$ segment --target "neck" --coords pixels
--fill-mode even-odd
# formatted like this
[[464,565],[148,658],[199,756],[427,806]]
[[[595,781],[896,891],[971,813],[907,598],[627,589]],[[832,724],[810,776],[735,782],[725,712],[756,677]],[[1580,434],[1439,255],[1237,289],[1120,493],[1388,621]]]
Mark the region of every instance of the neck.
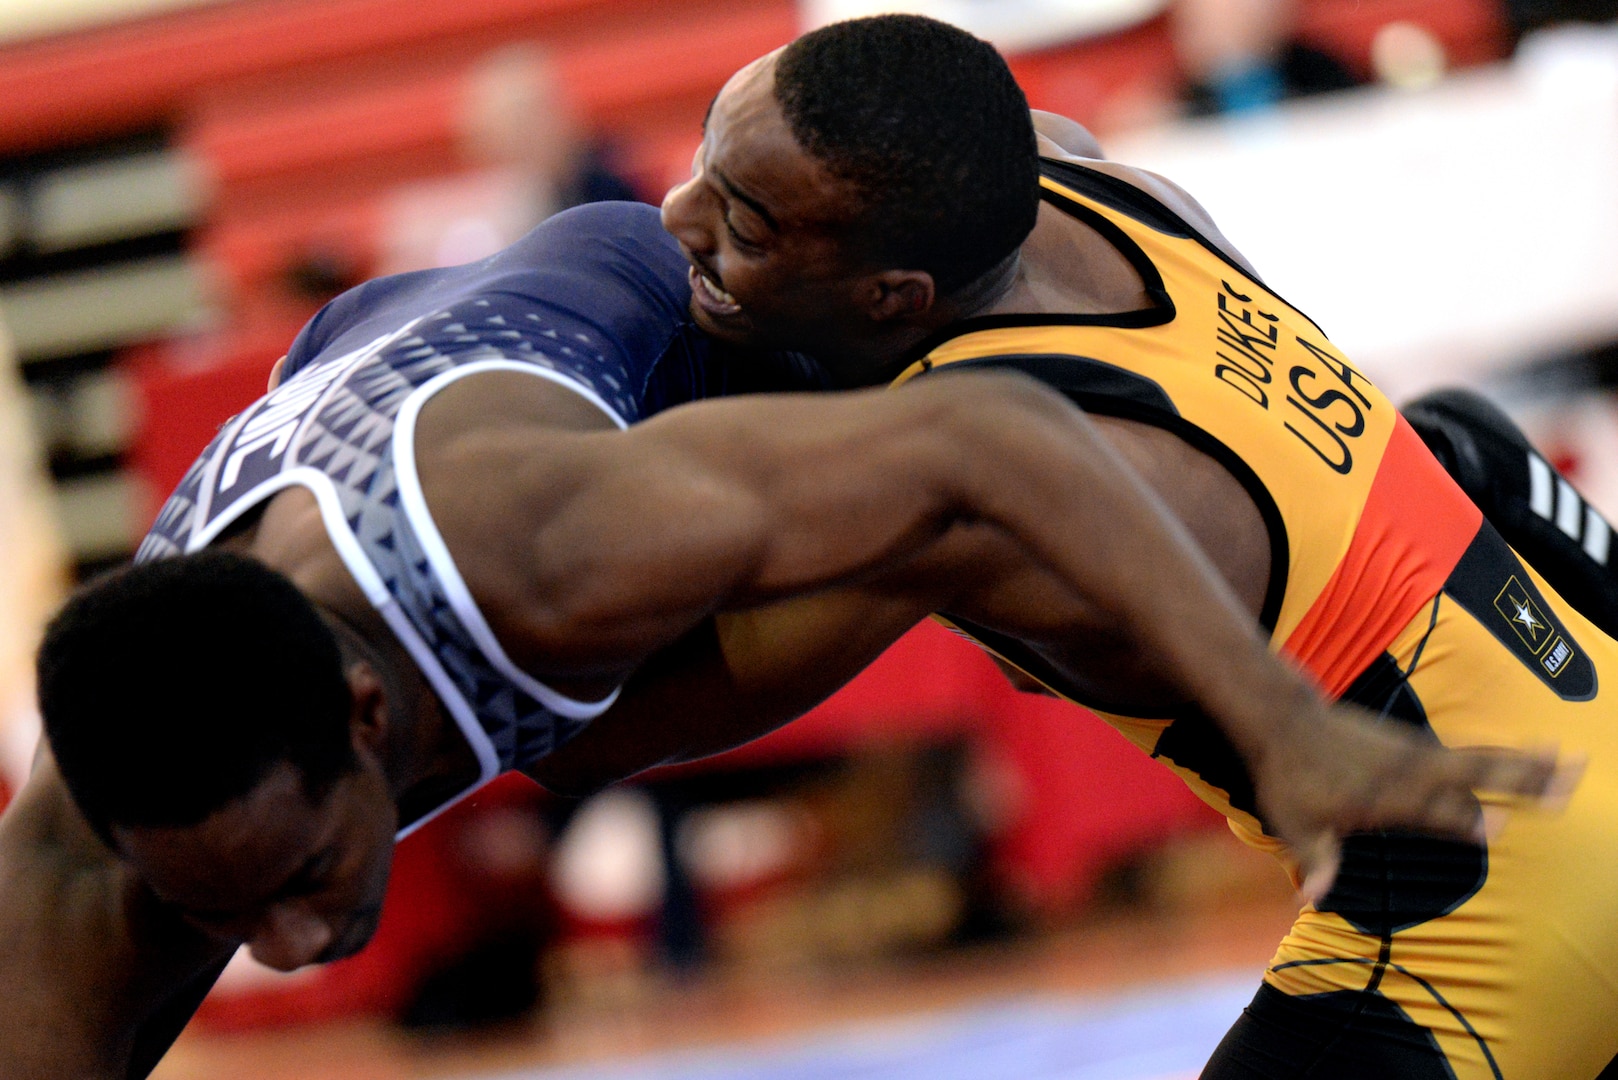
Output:
[[369,618],[359,618],[327,608],[322,610],[338,638],[345,666],[361,661],[372,668],[383,683],[388,717],[380,756],[389,791],[396,803],[421,785],[446,782],[470,770],[475,776],[477,765],[463,735],[447,718],[414,662],[382,620],[372,612]]
[[985,274],[950,294],[942,305],[951,313],[947,322],[993,313],[1026,277],[1026,268],[1020,246],[998,265]]
[[1014,252],[983,275],[945,295],[939,296],[926,312],[912,319],[898,320],[881,330],[868,342],[861,345],[846,345],[839,350],[839,361],[824,361],[834,374],[860,372],[860,377],[841,381],[874,385],[891,381],[916,347],[939,330],[965,319],[993,312],[1017,287],[1024,275],[1020,252]]

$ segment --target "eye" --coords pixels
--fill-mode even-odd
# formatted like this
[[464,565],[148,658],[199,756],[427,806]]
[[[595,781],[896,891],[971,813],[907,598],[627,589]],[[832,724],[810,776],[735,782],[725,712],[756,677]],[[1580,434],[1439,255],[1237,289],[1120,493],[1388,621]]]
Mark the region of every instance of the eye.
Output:
[[728,214],[724,218],[724,222],[727,232],[735,244],[742,249],[755,252],[761,250],[760,245],[743,237],[737,230]]
[[305,865],[283,891],[285,895],[296,896],[305,896],[319,891],[325,883],[325,879],[337,863],[337,852],[335,848],[328,847],[311,857]]

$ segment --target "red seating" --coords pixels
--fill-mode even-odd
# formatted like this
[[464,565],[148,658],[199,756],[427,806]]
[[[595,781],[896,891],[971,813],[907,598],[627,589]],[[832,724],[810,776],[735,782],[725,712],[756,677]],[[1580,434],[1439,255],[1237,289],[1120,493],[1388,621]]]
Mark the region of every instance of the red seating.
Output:
[[240,0],[0,49],[0,151],[14,152],[158,124],[179,116],[194,97],[227,81],[308,70],[362,58],[390,57],[408,62],[449,49],[485,48],[507,41],[605,27],[656,26],[667,18],[668,5],[652,0],[460,0],[456,3],[400,3],[395,0]]
[[[291,174],[308,174],[310,179],[380,157],[436,160],[438,172],[465,164],[464,135],[468,76],[477,58],[462,55],[449,62],[411,63],[337,80],[317,80],[314,85],[274,85],[252,94],[204,96],[194,118],[182,128],[181,144],[205,162],[216,183],[226,190],[252,182],[291,181]],[[558,79],[573,110],[594,130],[611,133],[669,123],[671,102],[681,107],[684,123],[694,131],[708,100],[737,67],[792,38],[796,25],[790,4],[713,5],[629,34],[557,44],[553,50]]]
[[1012,58],[1011,66],[1033,107],[1071,117],[1105,134],[1137,119],[1135,115],[1155,102],[1172,101],[1178,92],[1180,78],[1165,17],[1111,35]]

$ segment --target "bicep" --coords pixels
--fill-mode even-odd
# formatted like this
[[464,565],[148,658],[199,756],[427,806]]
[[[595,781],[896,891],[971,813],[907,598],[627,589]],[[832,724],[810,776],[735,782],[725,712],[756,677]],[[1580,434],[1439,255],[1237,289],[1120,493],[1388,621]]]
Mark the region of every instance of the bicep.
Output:
[[1107,620],[1089,603],[1033,559],[1012,536],[990,524],[959,524],[914,556],[867,581],[767,605],[720,613],[652,657],[632,676],[613,708],[529,772],[541,785],[561,794],[582,795],[652,767],[719,754],[770,733],[816,706],[858,674],[909,629],[932,612],[945,609],[1033,642],[1050,641],[1070,650],[1084,642],[1090,647],[1069,655],[1112,649]]
[[927,394],[758,398],[683,406],[623,432],[583,434],[536,427],[467,433],[456,446],[458,485],[444,484],[428,495],[467,584],[515,661],[542,679],[628,671],[715,612],[742,609],[856,582],[913,553],[945,530],[954,507],[942,477],[946,436],[910,415]]

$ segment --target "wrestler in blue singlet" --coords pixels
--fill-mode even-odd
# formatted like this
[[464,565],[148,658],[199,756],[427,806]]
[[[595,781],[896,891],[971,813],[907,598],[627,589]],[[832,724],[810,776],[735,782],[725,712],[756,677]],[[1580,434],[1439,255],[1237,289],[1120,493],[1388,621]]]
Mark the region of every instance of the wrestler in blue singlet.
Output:
[[[137,562],[195,551],[219,538],[277,492],[296,483],[314,492],[331,541],[361,588],[413,657],[478,756],[481,784],[506,770],[523,768],[556,749],[612,704],[616,693],[598,701],[579,701],[538,682],[508,659],[470,595],[426,506],[416,471],[413,436],[419,410],[433,394],[465,375],[492,370],[520,371],[558,383],[584,396],[621,428],[671,406],[721,394],[819,388],[825,383],[813,363],[795,354],[730,353],[698,332],[689,316],[688,264],[650,205],[605,202],[581,207],[551,218],[507,250],[477,263],[377,279],[340,296],[315,316],[293,342],[278,388],[228,423],[183,479],[137,553]],[[408,832],[454,801],[406,814]]]

